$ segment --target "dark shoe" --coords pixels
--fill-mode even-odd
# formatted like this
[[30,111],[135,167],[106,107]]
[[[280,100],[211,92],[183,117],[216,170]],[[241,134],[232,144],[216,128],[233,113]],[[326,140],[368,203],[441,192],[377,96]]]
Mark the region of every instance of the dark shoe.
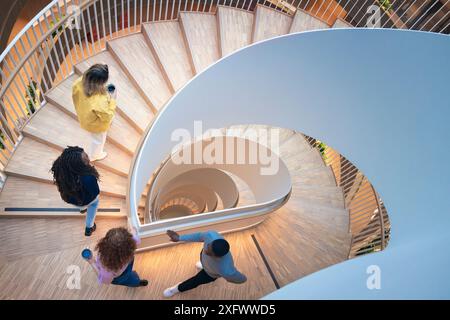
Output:
[[96,229],[96,224],[94,223],[93,227],[90,228],[86,227],[85,230],[85,236],[91,236],[92,234]]
[[146,280],[140,280],[139,286],[147,286],[148,285],[148,281]]
[[80,214],[85,214],[87,211],[87,207],[86,209],[80,210]]

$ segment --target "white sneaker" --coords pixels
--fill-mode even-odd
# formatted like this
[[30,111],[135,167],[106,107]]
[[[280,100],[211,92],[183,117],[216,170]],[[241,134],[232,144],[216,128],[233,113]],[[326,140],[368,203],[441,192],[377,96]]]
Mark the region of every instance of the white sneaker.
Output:
[[165,289],[163,293],[164,297],[168,298],[173,296],[178,293],[179,293],[178,286],[180,284],[175,285],[175,286]]
[[103,152],[100,156],[91,160],[91,162],[98,161],[100,161],[106,158],[108,154],[106,153],[108,152]]
[[199,261],[198,262],[197,261],[195,265],[196,267],[196,268],[200,270],[203,269],[202,263]]

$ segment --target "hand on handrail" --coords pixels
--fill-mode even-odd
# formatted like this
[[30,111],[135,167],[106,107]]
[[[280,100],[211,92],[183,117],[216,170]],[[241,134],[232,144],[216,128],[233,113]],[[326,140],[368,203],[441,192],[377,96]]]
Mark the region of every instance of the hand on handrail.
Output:
[[179,240],[179,234],[176,232],[171,230],[167,230],[167,234],[172,242],[178,242]]

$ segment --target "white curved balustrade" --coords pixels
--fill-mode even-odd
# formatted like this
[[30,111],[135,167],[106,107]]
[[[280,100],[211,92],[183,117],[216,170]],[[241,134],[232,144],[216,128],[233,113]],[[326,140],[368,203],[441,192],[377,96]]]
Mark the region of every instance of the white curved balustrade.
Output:
[[[153,214],[149,222],[142,225],[138,224],[137,214],[131,215],[131,222],[137,227],[142,240],[140,250],[160,247],[171,244],[166,234],[166,229],[173,229],[184,232],[196,232],[212,228],[223,233],[245,229],[261,223],[269,214],[282,206],[289,197],[291,189],[291,182],[288,169],[282,160],[275,153],[271,153],[267,147],[255,141],[238,137],[219,136],[204,140],[199,140],[186,145],[172,154],[159,170],[157,175],[151,184],[147,200],[151,208],[157,208],[161,196],[189,183],[207,186],[213,190],[221,197],[224,209],[197,215],[193,215],[158,221]],[[223,150],[222,154],[244,155],[245,163],[236,163],[237,157],[234,161],[219,163],[206,163],[203,158],[201,163],[194,163],[195,150],[206,150],[208,146],[215,143],[216,139],[220,139]],[[235,208],[239,194],[233,181],[227,172],[237,176],[247,184],[255,196],[256,204]],[[266,155],[271,155],[271,160],[277,162],[277,171],[273,174],[267,175],[261,174],[268,165],[259,157],[255,157],[256,162],[250,162],[250,153],[256,150]],[[154,155],[143,153],[149,140],[144,140],[136,159],[140,161],[148,161]],[[192,162],[179,164],[174,155],[188,153]]]
[[[288,35],[251,46],[223,59],[196,77],[174,96],[155,121],[144,141],[132,173],[130,195],[132,211],[150,175],[175,144],[169,138],[175,128],[191,128],[194,121],[201,119],[205,128],[219,128],[238,123],[258,123],[294,129],[326,142],[361,169],[379,193],[389,211],[392,227],[390,244],[384,251],[350,260],[310,275],[272,294],[269,298],[370,298],[450,298],[449,281],[450,257],[448,253],[450,220],[449,210],[450,168],[444,161],[450,157],[449,149],[435,146],[446,146],[450,138],[448,123],[450,116],[450,94],[448,90],[448,76],[450,72],[450,40],[448,36],[421,32],[375,29],[336,29]],[[381,271],[381,290],[369,290],[367,286],[367,267],[377,265]],[[190,110],[178,117],[188,103]],[[205,99],[205,92],[215,100]]]

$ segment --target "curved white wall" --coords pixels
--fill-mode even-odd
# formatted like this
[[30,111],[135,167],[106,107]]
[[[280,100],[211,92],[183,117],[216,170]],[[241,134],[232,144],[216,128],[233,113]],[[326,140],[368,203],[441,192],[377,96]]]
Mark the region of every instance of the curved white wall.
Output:
[[[205,127],[221,128],[234,124],[258,123],[294,129],[324,141],[344,155],[365,173],[385,202],[392,224],[391,242],[385,251],[342,263],[304,278],[272,294],[270,298],[450,298],[450,253],[450,166],[447,162],[450,157],[450,94],[448,78],[450,74],[450,37],[438,34],[382,29],[335,29],[290,35],[267,41],[244,49],[224,59],[199,75],[175,96],[159,117],[146,140],[142,153],[147,156],[138,161],[134,172],[140,172],[130,197],[137,198],[154,169],[169,152],[175,143],[170,141],[170,134],[176,128],[193,129],[193,120],[202,120]],[[366,286],[366,267],[376,263],[381,269],[381,290],[368,290]]]

